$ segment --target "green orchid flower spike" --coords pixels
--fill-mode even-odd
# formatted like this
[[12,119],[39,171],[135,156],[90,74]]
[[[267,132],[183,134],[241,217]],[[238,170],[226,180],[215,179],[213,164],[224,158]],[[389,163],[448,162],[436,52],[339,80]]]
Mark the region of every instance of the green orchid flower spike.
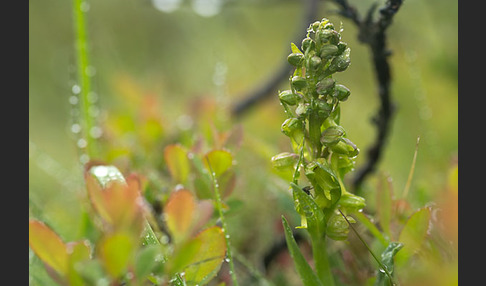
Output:
[[[293,175],[290,188],[292,192],[296,211],[301,215],[301,228],[306,229],[312,241],[316,273],[322,285],[335,285],[330,269],[325,247],[327,237],[336,240],[343,240],[347,239],[349,225],[338,210],[341,210],[351,223],[356,221],[349,216],[365,207],[365,199],[347,191],[343,182],[344,175],[354,169],[355,159],[359,153],[359,149],[347,136],[345,129],[340,124],[340,104],[348,99],[351,93],[348,87],[337,83],[333,77],[334,73],[346,71],[350,64],[350,48],[341,39],[341,34],[328,19],[325,18],[310,25],[300,47],[291,42],[291,53],[288,57],[288,62],[296,68],[289,79],[290,89],[279,92],[279,98],[287,116],[281,127],[282,133],[290,138],[293,152],[299,160],[286,160],[286,166],[291,165]],[[282,153],[273,157],[273,164],[281,163],[279,158],[285,157]],[[308,272],[299,272],[303,281],[309,281]],[[299,185],[299,180],[303,180],[302,186],[311,186],[305,193]],[[296,265],[297,270],[309,268]],[[300,260],[294,263],[305,263]],[[284,227],[289,225],[284,223]]]

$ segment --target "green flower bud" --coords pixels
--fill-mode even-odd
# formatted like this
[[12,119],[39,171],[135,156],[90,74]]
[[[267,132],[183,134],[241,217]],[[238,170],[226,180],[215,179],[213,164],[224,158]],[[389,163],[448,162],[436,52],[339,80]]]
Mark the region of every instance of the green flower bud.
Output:
[[332,110],[332,106],[329,104],[324,100],[322,100],[318,99],[317,102],[318,112],[319,116],[324,117],[328,117],[330,114]]
[[309,110],[309,104],[303,103],[299,103],[295,111],[297,116],[300,117],[305,117]]
[[299,91],[303,90],[306,86],[307,88],[307,82],[305,78],[298,76],[294,76],[293,78],[292,76],[291,83],[292,87],[296,90]]
[[350,90],[346,87],[344,85],[338,84],[335,87],[334,95],[333,96],[337,98],[341,101],[346,101],[348,98],[350,94]]
[[297,163],[299,156],[296,154],[287,152],[283,152],[274,156],[271,158],[272,164],[275,169],[281,170],[289,168],[293,168],[296,163]]
[[329,45],[325,45],[321,47],[321,52],[320,56],[323,58],[328,59],[338,54],[339,50],[338,46],[330,44]]
[[345,135],[345,129],[340,126],[329,126],[322,134],[321,139],[321,143],[322,143],[327,146],[335,144],[339,142]]
[[317,83],[316,88],[317,86],[317,93],[321,95],[329,94],[334,87],[335,85],[335,80],[331,78],[325,78]]
[[296,118],[289,118],[284,121],[284,122],[281,127],[281,131],[286,135],[297,142],[301,142],[300,141],[303,135],[303,122]]
[[305,39],[304,38],[302,42],[301,49],[305,52],[309,46],[311,50],[312,49],[315,47],[315,43],[311,38],[307,37]]
[[334,72],[341,72],[345,70],[346,70],[350,63],[350,58],[349,53],[350,55],[350,49],[346,48],[344,52],[338,56],[335,57],[332,61],[329,67],[329,71]]
[[314,57],[310,58],[309,65],[312,70],[317,70],[319,66],[320,66],[322,62],[321,58],[317,56],[312,56]]
[[301,95],[294,93],[290,90],[287,90],[280,92],[279,95],[280,100],[285,103],[292,106],[297,104],[297,102],[301,99]]
[[351,157],[357,156],[359,152],[359,150],[356,145],[346,138],[342,138],[342,140],[335,144],[331,146],[330,147],[333,152]]
[[303,61],[304,55],[299,53],[291,53],[288,57],[287,59],[290,64],[296,67],[300,66],[301,65]]
[[321,23],[320,21],[317,21],[315,22],[310,25],[310,29],[315,32],[317,31]]
[[334,26],[333,23],[332,23],[328,21],[323,25],[323,29],[330,29],[334,30]]
[[[326,235],[335,240],[344,240],[347,238],[349,231],[349,227],[348,223],[344,217],[340,214],[336,214],[330,218],[327,224],[326,233]],[[350,223],[354,223],[356,222],[352,217],[348,216],[346,217]]]
[[344,53],[347,47],[347,44],[344,42],[339,42],[337,45],[338,49],[338,53],[336,54],[340,54]]
[[340,34],[336,31],[332,29],[322,29],[324,30],[320,30],[316,33],[317,37],[321,43],[326,43],[328,42],[334,45],[336,45],[339,43],[340,39]]
[[325,162],[318,164],[315,162],[309,162],[305,167],[305,174],[309,181],[315,186],[319,186],[323,190],[325,195],[328,200],[331,200],[330,190],[339,187],[339,184],[331,170],[327,167]]
[[343,209],[347,212],[354,212],[358,211],[362,209],[366,206],[365,199],[362,197],[346,192],[344,193],[343,193],[339,201],[339,203]]

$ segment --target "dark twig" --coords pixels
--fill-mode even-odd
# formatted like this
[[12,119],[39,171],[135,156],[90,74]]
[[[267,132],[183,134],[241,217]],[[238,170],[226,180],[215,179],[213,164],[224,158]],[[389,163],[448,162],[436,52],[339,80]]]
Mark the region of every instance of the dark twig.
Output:
[[391,120],[395,110],[394,104],[392,103],[390,89],[391,78],[390,67],[388,60],[390,53],[386,44],[386,30],[391,25],[393,17],[398,11],[404,0],[389,0],[382,9],[379,10],[380,16],[377,21],[373,21],[373,14],[377,7],[375,3],[370,9],[365,19],[361,20],[355,8],[349,5],[347,0],[335,0],[335,3],[339,5],[341,9],[339,13],[345,17],[349,18],[358,26],[359,30],[358,40],[370,46],[372,54],[372,59],[378,84],[378,91],[380,102],[380,107],[372,122],[377,126],[377,132],[375,140],[373,144],[367,151],[368,161],[357,171],[352,183],[354,189],[358,191],[363,182],[368,175],[375,171],[377,164],[381,158],[384,146],[387,138],[390,132]]
[[[232,114],[236,117],[240,116],[258,103],[272,95],[274,95],[279,84],[290,76],[293,66],[291,65],[285,60],[278,68],[268,80],[255,89],[242,96],[242,101],[238,102],[232,109]],[[302,28],[298,29],[298,31],[306,30],[311,23],[316,20],[318,4],[318,0],[305,0],[304,16],[302,22]],[[299,34],[295,37],[294,42],[296,44],[301,42],[303,38],[299,31]]]

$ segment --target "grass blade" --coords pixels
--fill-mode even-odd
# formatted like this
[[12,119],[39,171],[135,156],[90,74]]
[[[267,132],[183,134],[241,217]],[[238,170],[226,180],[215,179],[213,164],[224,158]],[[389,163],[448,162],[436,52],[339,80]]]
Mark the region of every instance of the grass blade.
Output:
[[285,236],[288,248],[291,256],[293,260],[297,271],[304,285],[309,286],[322,286],[322,284],[302,254],[293,236],[291,228],[289,226],[287,221],[283,215],[282,217],[282,221],[285,232]]

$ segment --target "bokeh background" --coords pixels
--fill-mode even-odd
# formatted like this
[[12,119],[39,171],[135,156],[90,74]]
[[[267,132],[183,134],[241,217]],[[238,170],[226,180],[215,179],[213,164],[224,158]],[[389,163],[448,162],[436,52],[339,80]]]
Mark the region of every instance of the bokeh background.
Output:
[[[276,93],[236,120],[228,115],[232,106],[241,100],[247,92],[259,86],[277,71],[290,52],[290,43],[300,34],[302,39],[303,0],[123,0],[86,1],[87,20],[93,88],[91,96],[94,108],[90,111],[103,131],[99,140],[104,144],[102,159],[134,171],[156,171],[164,165],[160,159],[165,145],[178,141],[191,143],[191,132],[205,132],[199,120],[210,118],[224,131],[238,125],[243,135],[240,148],[234,150],[238,180],[231,197],[243,203],[229,220],[234,245],[253,263],[257,264],[274,241],[273,236],[280,223],[280,215],[292,211],[293,206],[286,193],[287,184],[273,174],[269,165],[271,156],[290,149],[288,139],[280,133],[280,126],[285,118]],[[418,136],[420,140],[414,175],[409,195],[412,207],[419,207],[436,201],[444,190],[451,165],[457,160],[458,132],[458,2],[453,0],[406,0],[388,31],[388,44],[391,50],[392,96],[397,108],[392,124],[392,130],[376,174],[387,174],[392,178],[395,193],[400,194],[406,185]],[[48,222],[66,241],[78,239],[82,219],[80,199],[83,187],[76,123],[78,110],[73,88],[76,84],[73,14],[71,1],[29,1],[29,212]],[[356,160],[357,168],[366,161],[366,150],[374,138],[375,130],[370,120],[378,108],[377,86],[368,48],[359,42],[354,24],[336,13],[337,7],[330,1],[320,1],[316,20],[326,17],[339,26],[342,21],[343,38],[351,49],[351,65],[346,72],[336,75],[337,80],[351,89],[351,96],[342,106],[342,124],[350,138],[362,151]],[[149,112],[159,123],[146,139],[140,123]],[[363,15],[374,1],[351,1]],[[366,180],[364,196],[376,187],[377,175]],[[289,83],[284,79],[280,89],[286,89]]]

